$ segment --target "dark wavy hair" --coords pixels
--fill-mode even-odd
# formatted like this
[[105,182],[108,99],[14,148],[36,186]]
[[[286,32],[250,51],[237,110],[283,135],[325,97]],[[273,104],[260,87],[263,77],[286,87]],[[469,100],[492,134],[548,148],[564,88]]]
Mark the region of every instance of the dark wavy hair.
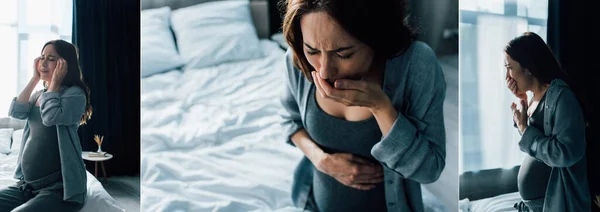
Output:
[[[67,72],[62,82],[61,86],[78,86],[85,91],[86,99],[86,109],[84,113],[81,118],[80,124],[82,125],[87,123],[87,120],[91,119],[92,113],[92,107],[90,103],[90,91],[84,81],[82,72],[81,71],[78,59],[78,51],[76,47],[72,44],[66,41],[60,39],[49,41],[43,45],[42,52],[45,47],[49,45],[53,45],[58,55],[62,58],[67,61]],[[44,82],[44,87],[47,88],[47,82]]]
[[586,122],[588,122],[593,112],[592,107],[586,99],[583,88],[579,85],[574,83],[567,73],[563,69],[551,50],[542,38],[534,32],[525,32],[524,34],[511,40],[506,46],[504,50],[512,59],[519,63],[522,68],[527,68],[534,77],[542,83],[549,84],[556,79],[560,79],[566,82],[571,89],[575,94],[582,108]]
[[278,4],[281,13],[284,13],[282,29],[285,39],[294,52],[293,61],[295,66],[301,70],[306,78],[312,82],[312,78],[310,74],[314,69],[308,62],[303,50],[303,41],[300,24],[300,21],[303,15],[313,12],[325,12],[342,27],[344,31],[368,46],[374,50],[376,58],[389,58],[403,52],[416,38],[415,30],[408,24],[407,17],[405,17],[405,2],[401,0],[369,1],[365,0],[281,0]]

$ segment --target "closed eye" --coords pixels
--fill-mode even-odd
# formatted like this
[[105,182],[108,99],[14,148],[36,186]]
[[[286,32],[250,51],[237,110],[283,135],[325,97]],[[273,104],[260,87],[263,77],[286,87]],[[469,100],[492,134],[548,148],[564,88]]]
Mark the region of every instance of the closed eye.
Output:
[[305,51],[310,55],[314,55],[318,53],[320,51]]
[[353,55],[355,53],[350,53],[352,54],[348,54],[344,56],[338,54],[338,57],[340,57],[340,59],[345,60],[350,59]]

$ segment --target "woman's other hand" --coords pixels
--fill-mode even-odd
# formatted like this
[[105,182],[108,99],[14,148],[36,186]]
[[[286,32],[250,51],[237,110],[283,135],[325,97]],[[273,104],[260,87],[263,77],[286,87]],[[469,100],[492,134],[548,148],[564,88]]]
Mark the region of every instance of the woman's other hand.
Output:
[[52,80],[53,84],[55,81],[57,84],[61,84],[67,72],[67,62],[63,58],[59,58],[57,62],[57,65],[53,73]]
[[350,187],[361,190],[369,190],[374,188],[376,184],[383,182],[383,167],[379,164],[373,163],[357,156],[347,153],[335,153],[333,154],[325,154],[320,158],[315,166],[318,170],[333,177],[338,181],[343,184]]
[[522,135],[523,134],[528,125],[527,120],[528,116],[527,115],[527,111],[528,107],[526,101],[521,99],[519,103],[521,107],[519,108],[521,109],[517,108],[517,104],[513,102],[511,105],[511,109],[513,113],[513,119],[517,126]]

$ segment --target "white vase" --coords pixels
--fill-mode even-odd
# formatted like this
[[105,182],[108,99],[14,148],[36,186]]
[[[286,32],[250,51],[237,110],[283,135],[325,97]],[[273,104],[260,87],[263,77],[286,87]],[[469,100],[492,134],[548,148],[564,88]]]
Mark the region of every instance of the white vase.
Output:
[[98,150],[97,151],[98,153],[102,152],[101,146],[98,146]]

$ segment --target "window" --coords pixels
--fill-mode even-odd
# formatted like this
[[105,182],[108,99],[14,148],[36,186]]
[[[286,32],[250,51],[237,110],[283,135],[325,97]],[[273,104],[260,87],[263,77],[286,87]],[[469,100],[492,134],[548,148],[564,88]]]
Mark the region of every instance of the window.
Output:
[[459,172],[498,168],[508,168],[520,164],[524,155],[519,149],[518,142],[520,138],[517,129],[513,127],[512,114],[509,108],[511,103],[517,100],[506,87],[504,79],[505,74],[503,49],[509,41],[527,31],[531,31],[536,33],[546,40],[547,6],[546,0],[461,0],[459,4],[460,14],[459,34],[460,38],[460,92],[461,140],[459,168]]
[[[0,85],[0,117],[7,116],[11,100],[20,93],[27,84],[33,75],[33,60],[40,55],[41,49],[45,42],[55,39],[61,39],[71,42],[72,20],[72,0],[3,0],[3,5],[0,9],[0,44],[1,48],[0,57],[1,70]],[[39,83],[37,89],[42,89],[42,83]]]

